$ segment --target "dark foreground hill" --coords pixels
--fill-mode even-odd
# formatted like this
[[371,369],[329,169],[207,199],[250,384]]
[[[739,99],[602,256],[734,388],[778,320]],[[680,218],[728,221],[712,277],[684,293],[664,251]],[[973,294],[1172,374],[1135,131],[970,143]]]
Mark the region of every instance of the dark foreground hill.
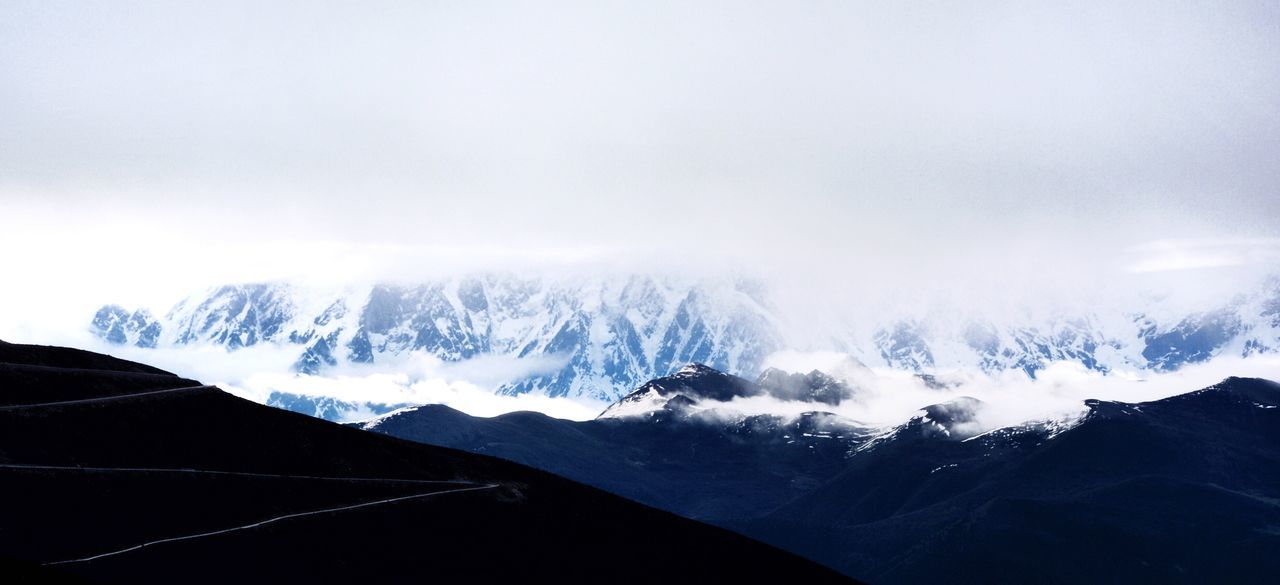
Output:
[[797,582],[850,582],[821,566],[722,529],[688,520],[540,471],[498,459],[391,438],[264,407],[154,369],[88,352],[0,343],[0,503],[0,567],[9,582],[83,579],[92,582],[495,582],[750,582],[768,574]]

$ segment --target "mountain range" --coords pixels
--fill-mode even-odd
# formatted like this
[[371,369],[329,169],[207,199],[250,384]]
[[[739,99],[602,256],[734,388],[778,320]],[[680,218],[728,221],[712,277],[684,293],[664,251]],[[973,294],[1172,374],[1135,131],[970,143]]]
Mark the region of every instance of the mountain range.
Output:
[[[523,278],[505,274],[482,274],[411,285],[382,285],[337,290],[276,283],[220,286],[191,296],[157,317],[149,309],[104,305],[89,321],[91,331],[106,342],[148,348],[211,345],[231,350],[269,343],[297,354],[291,369],[310,375],[363,364],[391,364],[417,353],[451,364],[493,355],[519,364],[518,371],[493,387],[501,394],[535,393],[612,402],[645,381],[672,373],[693,361],[749,378],[759,375],[772,353],[782,349],[839,351],[868,365],[928,374],[957,369],[992,372],[1021,371],[1032,377],[1053,361],[1070,361],[1096,371],[1127,369],[1166,371],[1220,356],[1246,356],[1280,349],[1280,282],[1273,281],[1217,305],[1179,312],[1156,302],[1113,310],[1031,317],[938,318],[884,314],[850,328],[836,325],[820,328],[802,326],[764,282],[745,279],[681,279],[646,276],[557,278]],[[278,403],[294,402],[298,409],[317,408],[302,397],[280,396]],[[835,314],[823,320],[841,321]]]
[[[223,582],[244,576],[293,580],[359,580],[375,574],[387,581],[512,579],[641,582],[753,580],[780,575],[803,582],[835,582],[850,576],[876,583],[1133,583],[1271,583],[1280,565],[1280,437],[1280,384],[1261,379],[1229,378],[1213,386],[1144,403],[1086,400],[1079,415],[992,429],[983,425],[983,401],[964,397],[925,406],[903,424],[878,428],[824,410],[859,395],[857,377],[767,369],[752,381],[697,363],[639,385],[592,420],[575,423],[528,411],[481,419],[439,405],[409,406],[365,422],[339,425],[247,401],[155,368],[85,351],[0,343],[0,477],[18,495],[1,504],[0,571],[18,581],[166,581]],[[813,407],[794,415],[742,413],[734,405],[770,397]]]
[[[825,396],[857,390],[821,372],[799,375],[769,370],[753,382],[696,364],[640,386],[591,421],[573,422],[524,411],[491,418],[472,417],[440,405],[411,407],[353,426],[406,439],[492,455],[540,468],[688,517],[727,527],[876,583],[1134,583],[1270,583],[1280,567],[1280,451],[1280,385],[1266,380],[1231,378],[1208,388],[1142,404],[1088,400],[1080,416],[988,429],[977,422],[984,403],[970,397],[926,406],[904,424],[879,429],[823,411]],[[731,400],[765,395],[795,397],[799,388],[815,409],[796,416],[738,414],[727,408]]]

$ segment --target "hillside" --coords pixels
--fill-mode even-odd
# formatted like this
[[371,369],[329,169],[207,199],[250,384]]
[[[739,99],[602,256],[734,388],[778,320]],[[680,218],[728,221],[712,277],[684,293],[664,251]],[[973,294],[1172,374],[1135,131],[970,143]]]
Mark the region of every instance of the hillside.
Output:
[[[4,345],[6,368],[0,371],[0,481],[20,497],[3,501],[0,554],[15,571],[44,563],[42,577],[77,576],[94,581],[153,582],[225,582],[235,580],[327,581],[522,580],[557,582],[667,582],[671,580],[746,579],[762,574],[781,574],[812,582],[849,582],[844,578],[815,564],[729,532],[684,519],[545,473],[493,458],[402,441],[263,406],[134,364],[55,348]],[[39,386],[38,368],[50,373],[46,392],[56,400],[32,404],[30,388]]]

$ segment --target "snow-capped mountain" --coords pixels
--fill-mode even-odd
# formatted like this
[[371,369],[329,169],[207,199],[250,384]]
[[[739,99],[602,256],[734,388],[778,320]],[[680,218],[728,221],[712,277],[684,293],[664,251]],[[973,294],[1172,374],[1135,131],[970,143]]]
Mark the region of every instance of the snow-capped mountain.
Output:
[[147,347],[201,344],[219,345],[230,351],[263,343],[299,348],[294,370],[313,374],[340,364],[377,364],[421,352],[451,363],[494,354],[516,360],[526,372],[496,389],[509,394],[533,392],[613,401],[621,390],[672,371],[689,362],[704,362],[729,371],[755,373],[768,355],[782,347],[770,309],[753,284],[745,281],[694,282],[642,277],[607,279],[532,280],[500,275],[483,275],[408,286],[382,285],[343,291],[321,291],[283,284],[226,285],[182,301],[161,319],[148,319],[143,311],[126,317],[123,309],[106,307],[93,322],[92,329],[107,342],[142,344],[143,334],[131,334],[138,314],[146,321]]
[[894,319],[875,328],[867,338],[846,340],[844,349],[871,366],[883,366],[920,373],[933,373],[953,369],[975,369],[990,373],[1018,369],[1033,377],[1050,363],[1059,361],[1076,362],[1091,370],[1106,372],[1117,369],[1168,371],[1223,355],[1243,357],[1280,350],[1280,284],[1273,279],[1259,289],[1243,292],[1220,304],[1196,311],[1179,311],[1154,300],[1143,305],[1093,309],[1085,313],[1057,313],[1037,318],[975,317],[970,318]]
[[767,285],[746,279],[684,279],[647,276],[550,278],[524,278],[502,274],[479,274],[407,286],[389,284],[347,289],[323,289],[280,283],[223,286],[186,298],[158,319],[145,309],[130,311],[115,305],[104,306],[91,320],[91,330],[107,342],[157,348],[210,343],[230,351],[265,343],[297,349],[294,371],[313,374],[348,364],[390,364],[418,353],[454,363],[482,357],[500,357],[514,364],[510,378],[493,384],[495,391],[508,394],[535,393],[613,401],[645,381],[671,374],[687,363],[696,362],[749,378],[759,375],[769,354],[781,349],[843,351],[870,367],[886,367],[927,374],[951,370],[1022,371],[1032,377],[1053,361],[1071,361],[1097,371],[1150,369],[1164,372],[1221,355],[1244,356],[1280,349],[1280,286],[1275,282],[1196,312],[1179,312],[1154,302],[1079,314],[1051,313],[1033,318],[990,315],[905,317],[886,312],[861,318],[850,331],[834,335],[814,335],[774,300]]
[[107,305],[98,310],[92,321],[91,327],[101,338],[113,344],[130,345],[146,348],[156,348],[162,325],[146,309],[140,309],[131,313],[117,305]]

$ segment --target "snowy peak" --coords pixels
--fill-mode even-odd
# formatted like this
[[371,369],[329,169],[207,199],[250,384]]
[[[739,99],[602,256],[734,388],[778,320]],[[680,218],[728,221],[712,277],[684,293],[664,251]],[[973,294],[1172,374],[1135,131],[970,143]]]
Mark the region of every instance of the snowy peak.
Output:
[[175,344],[204,343],[220,345],[232,350],[280,339],[297,313],[292,290],[284,285],[255,284],[218,287],[197,303],[191,300],[183,301],[170,312],[166,319],[174,323]]
[[691,406],[707,401],[712,402],[728,402],[734,399],[766,395],[782,400],[820,403],[835,405],[854,394],[855,389],[847,383],[821,371],[815,370],[807,374],[791,373],[775,368],[767,368],[755,382],[725,373],[705,365],[695,363],[684,366],[674,374],[649,381],[608,408],[599,417],[604,418],[640,415],[663,409],[684,412]]
[[672,377],[682,379],[694,379],[706,376],[714,376],[722,374],[715,369],[700,363],[692,363],[684,366],[672,374]]
[[670,376],[656,379],[646,384],[645,387],[652,387],[665,396],[679,394],[694,400],[705,400],[728,401],[734,398],[753,396],[761,393],[761,388],[745,379],[725,373],[700,363],[687,364]]
[[146,309],[140,309],[131,313],[117,305],[108,305],[101,308],[92,319],[90,329],[99,337],[111,343],[119,345],[130,345],[146,348],[156,348],[162,331],[162,325]]
[[1159,300],[1148,300],[1137,306],[1102,308],[1081,314],[1046,313],[1034,318],[1011,319],[974,316],[934,315],[927,318],[895,319],[890,316],[876,328],[868,340],[854,342],[853,353],[872,363],[883,364],[896,369],[926,374],[949,368],[974,368],[988,372],[1020,370],[1033,378],[1050,363],[1060,361],[1076,362],[1091,370],[1106,372],[1119,368],[1168,371],[1223,355],[1246,356],[1280,350],[1280,287],[1274,281],[1254,290],[1248,291],[1224,303],[1189,312],[1162,305]]
[[1117,353],[1126,346],[1119,333],[1108,334],[1085,318],[1074,318],[1039,324],[1019,324],[1000,326],[985,320],[975,320],[940,331],[926,323],[915,321],[902,321],[879,329],[873,337],[873,347],[883,362],[896,369],[925,373],[960,362],[986,372],[1021,370],[1032,378],[1049,363],[1056,361],[1077,362],[1092,370],[1107,371],[1113,366]]
[[818,370],[814,370],[806,374],[790,373],[777,368],[769,368],[762,373],[756,383],[774,397],[784,400],[794,400],[808,402],[817,402],[834,406],[854,395],[856,389],[845,382]]
[[641,415],[668,408],[682,411],[702,400],[725,402],[737,397],[755,396],[763,392],[761,388],[748,380],[731,375],[702,364],[693,363],[684,366],[671,375],[651,380],[613,404],[602,413],[598,418],[615,418]]
[[[1181,320],[1171,327],[1163,328],[1144,318],[1140,318],[1143,325],[1140,335],[1146,342],[1141,355],[1148,360],[1150,368],[1161,371],[1173,370],[1184,364],[1202,362],[1214,356],[1221,347],[1242,333],[1246,324],[1237,312],[1227,309],[1191,315]],[[1255,351],[1262,348],[1245,348]]]

